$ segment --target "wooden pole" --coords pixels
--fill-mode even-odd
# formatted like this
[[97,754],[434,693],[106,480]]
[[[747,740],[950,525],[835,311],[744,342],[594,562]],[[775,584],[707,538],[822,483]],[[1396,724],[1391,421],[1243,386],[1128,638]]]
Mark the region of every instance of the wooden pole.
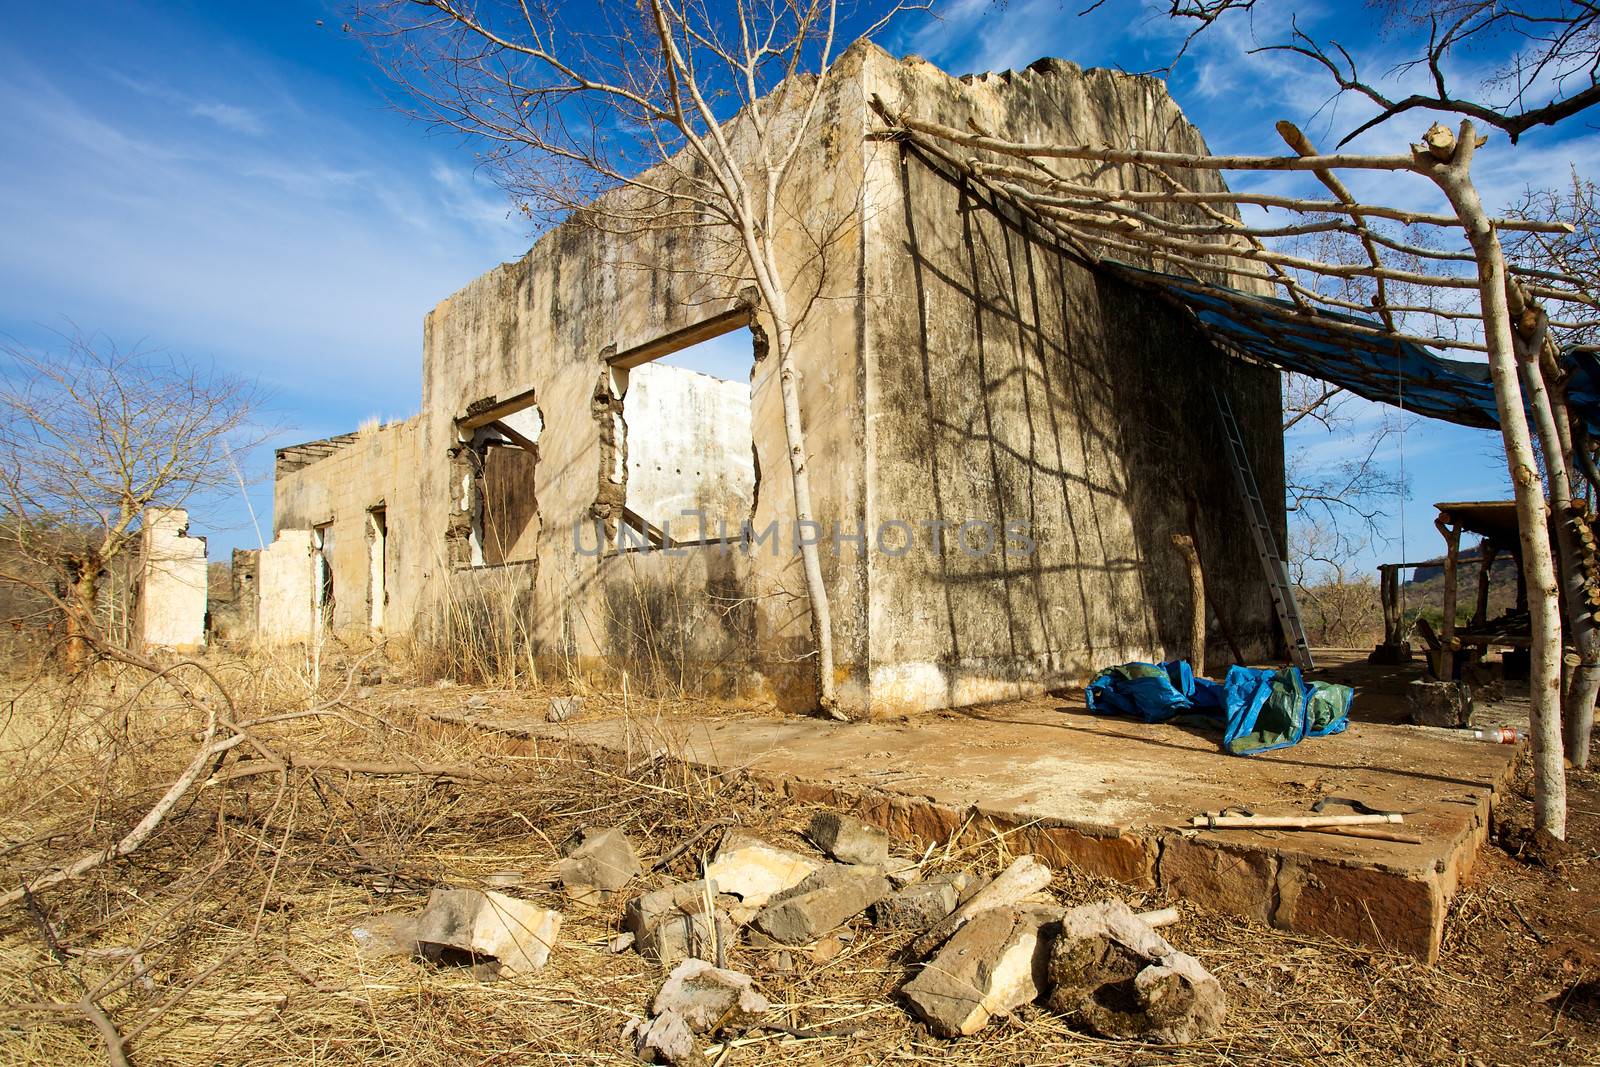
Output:
[[1480,566],[1473,619],[1473,625],[1480,626],[1487,621],[1488,600],[1490,589],[1492,567],[1498,554],[1498,547],[1491,539],[1485,539],[1480,548]]
[[1446,541],[1446,551],[1443,573],[1443,615],[1439,633],[1440,639],[1446,651],[1453,651],[1455,645],[1454,636],[1458,603],[1458,580],[1457,576],[1460,538],[1460,527],[1447,522],[1441,515],[1434,523]]
[[1503,251],[1469,173],[1478,137],[1471,120],[1463,120],[1458,137],[1436,125],[1414,150],[1417,169],[1435,181],[1456,209],[1477,259],[1482,318],[1500,425],[1516,502],[1522,570],[1528,588],[1532,642],[1530,661],[1530,734],[1534,774],[1535,826],[1564,840],[1566,831],[1566,795],[1560,723],[1561,691],[1561,625],[1559,599],[1548,527],[1548,511],[1534,455],[1519,379]]
[[1206,651],[1206,597],[1200,560],[1193,536],[1186,533],[1175,532],[1171,536],[1171,541],[1185,560],[1191,591],[1191,606],[1189,648],[1191,667],[1197,676],[1204,675]]

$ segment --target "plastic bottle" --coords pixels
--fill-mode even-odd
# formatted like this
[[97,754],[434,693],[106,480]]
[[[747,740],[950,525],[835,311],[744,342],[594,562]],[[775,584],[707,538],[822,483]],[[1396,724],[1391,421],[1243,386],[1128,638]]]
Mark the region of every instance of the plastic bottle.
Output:
[[1473,739],[1480,742],[1496,744],[1516,744],[1525,739],[1524,735],[1517,729],[1513,727],[1489,727],[1487,728],[1475,728],[1471,732]]

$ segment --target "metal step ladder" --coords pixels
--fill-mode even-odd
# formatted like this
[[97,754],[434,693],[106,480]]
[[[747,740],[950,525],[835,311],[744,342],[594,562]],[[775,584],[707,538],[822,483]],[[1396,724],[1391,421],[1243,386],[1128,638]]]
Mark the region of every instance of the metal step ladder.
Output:
[[1313,668],[1312,657],[1286,566],[1278,550],[1268,513],[1261,498],[1239,427],[1226,394],[1213,385],[1212,392],[1222,427],[1236,483],[1244,500],[1256,549],[1289,650],[1291,661],[1303,670]]

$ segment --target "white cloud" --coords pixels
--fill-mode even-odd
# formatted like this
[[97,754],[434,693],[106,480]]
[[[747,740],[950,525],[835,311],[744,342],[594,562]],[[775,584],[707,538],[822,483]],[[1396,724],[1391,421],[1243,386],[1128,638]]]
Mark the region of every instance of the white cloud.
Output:
[[266,127],[262,119],[254,112],[246,108],[219,102],[199,102],[192,104],[188,112],[192,115],[207,119],[230,131],[257,137],[266,132]]

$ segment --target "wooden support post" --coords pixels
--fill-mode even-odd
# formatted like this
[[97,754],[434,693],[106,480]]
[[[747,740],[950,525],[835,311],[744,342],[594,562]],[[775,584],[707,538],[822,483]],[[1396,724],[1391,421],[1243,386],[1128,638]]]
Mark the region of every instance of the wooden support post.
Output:
[[1447,543],[1443,574],[1443,616],[1439,632],[1441,643],[1447,651],[1453,650],[1455,646],[1456,615],[1458,603],[1457,574],[1460,539],[1460,526],[1448,524],[1442,516],[1434,523]]
[[1472,620],[1473,626],[1482,626],[1487,620],[1488,601],[1492,568],[1498,553],[1498,546],[1491,540],[1485,539],[1480,549],[1481,557],[1474,614]]

